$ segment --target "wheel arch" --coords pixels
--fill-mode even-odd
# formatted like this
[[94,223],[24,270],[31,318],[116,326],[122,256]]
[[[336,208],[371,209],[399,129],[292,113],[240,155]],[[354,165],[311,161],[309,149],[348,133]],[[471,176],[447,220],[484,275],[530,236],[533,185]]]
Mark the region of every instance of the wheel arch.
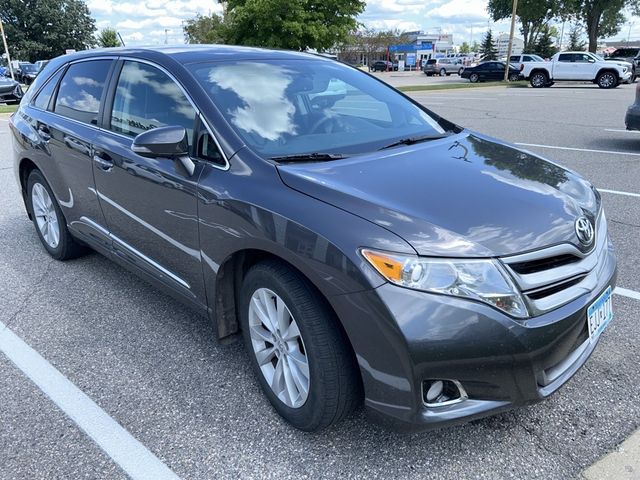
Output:
[[614,68],[608,67],[602,67],[597,73],[595,79],[597,80],[602,74],[607,73],[613,73],[618,81],[620,79],[620,75],[618,71]]
[[26,208],[28,217],[32,220],[32,214],[28,204],[27,197],[27,181],[30,174],[33,170],[38,170],[42,173],[34,161],[29,158],[25,157],[20,160],[18,166],[18,177],[21,189],[22,198]]

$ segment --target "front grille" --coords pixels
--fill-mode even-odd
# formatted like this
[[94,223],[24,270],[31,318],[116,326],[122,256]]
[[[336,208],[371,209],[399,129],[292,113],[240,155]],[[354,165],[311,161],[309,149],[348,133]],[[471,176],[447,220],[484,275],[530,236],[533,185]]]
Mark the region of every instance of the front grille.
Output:
[[603,266],[608,243],[605,213],[601,213],[596,223],[596,238],[595,245],[591,252],[585,254],[572,244],[562,244],[536,251],[502,258],[503,263],[524,295],[533,314],[537,315],[559,307],[596,288],[599,271]]
[[546,258],[542,258],[530,261],[511,263],[510,268],[519,274],[528,274],[535,273],[566,265],[580,261],[580,257],[570,254],[565,254],[561,255]]

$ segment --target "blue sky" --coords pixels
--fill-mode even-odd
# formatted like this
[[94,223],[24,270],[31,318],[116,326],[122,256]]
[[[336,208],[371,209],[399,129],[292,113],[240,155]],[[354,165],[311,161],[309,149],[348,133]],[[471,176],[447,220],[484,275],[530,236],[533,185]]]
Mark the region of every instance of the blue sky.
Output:
[[[95,18],[99,29],[109,26],[118,30],[128,45],[159,44],[164,42],[166,36],[168,43],[184,43],[182,28],[183,22],[199,13],[204,15],[221,11],[221,5],[213,0],[142,0],[138,1],[118,0],[87,0],[88,7]],[[453,34],[455,44],[472,39],[479,41],[486,30],[490,19],[486,11],[487,0],[368,0],[366,10],[359,20],[366,25],[376,28],[398,28],[402,30],[420,30]],[[631,23],[624,26],[617,38],[626,38],[631,25],[631,39],[640,39],[640,19],[634,18]],[[508,21],[490,24],[495,33],[508,32]]]

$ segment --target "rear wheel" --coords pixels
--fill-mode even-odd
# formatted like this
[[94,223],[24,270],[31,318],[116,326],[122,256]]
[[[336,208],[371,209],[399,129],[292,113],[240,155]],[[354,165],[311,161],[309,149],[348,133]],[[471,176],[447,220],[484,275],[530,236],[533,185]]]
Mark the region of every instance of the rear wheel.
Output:
[[469,78],[470,82],[473,83],[477,83],[479,80],[479,75],[476,73],[472,73]]
[[618,79],[616,75],[612,72],[607,71],[599,74],[596,80],[597,85],[601,88],[608,89],[613,88],[618,86]]
[[533,73],[530,79],[530,83],[532,87],[537,88],[541,88],[545,86],[548,82],[548,78],[546,74],[543,72],[537,72]]
[[446,75],[446,71],[443,67],[439,72],[439,74],[442,78],[443,77]]
[[515,74],[510,74],[509,79],[510,80],[508,81],[515,82],[519,80],[519,74],[517,74],[513,73]]
[[72,237],[67,228],[63,214],[48,184],[39,170],[33,170],[28,177],[27,184],[28,203],[37,233],[44,247],[51,256],[58,260],[65,260],[78,257],[86,252],[86,248],[81,245]]
[[319,298],[317,293],[304,277],[285,265],[274,261],[267,261],[256,265],[249,270],[242,284],[240,299],[241,311],[241,324],[246,348],[263,391],[277,412],[296,428],[307,431],[316,431],[327,427],[339,421],[354,409],[360,401],[361,394],[360,379],[352,352],[333,314]]

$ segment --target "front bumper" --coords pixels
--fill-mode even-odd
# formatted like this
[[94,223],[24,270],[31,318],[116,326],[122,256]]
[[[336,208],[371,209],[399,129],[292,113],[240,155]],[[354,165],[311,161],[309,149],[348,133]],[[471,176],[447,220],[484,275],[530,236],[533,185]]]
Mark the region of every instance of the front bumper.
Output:
[[[349,332],[360,367],[365,389],[365,404],[373,417],[390,428],[405,431],[417,431],[465,422],[516,407],[539,402],[560,388],[588,359],[598,342],[589,340],[585,309],[609,286],[614,287],[616,279],[616,261],[613,247],[608,245],[597,286],[591,291],[561,307],[539,316],[524,320],[515,320],[486,305],[457,298],[425,293],[385,284],[372,291],[349,296],[352,315],[354,304],[367,313],[361,324],[367,324],[365,335]],[[459,380],[469,398],[454,405],[431,407],[424,406],[422,394],[423,380]],[[386,347],[378,335],[385,335]]]

